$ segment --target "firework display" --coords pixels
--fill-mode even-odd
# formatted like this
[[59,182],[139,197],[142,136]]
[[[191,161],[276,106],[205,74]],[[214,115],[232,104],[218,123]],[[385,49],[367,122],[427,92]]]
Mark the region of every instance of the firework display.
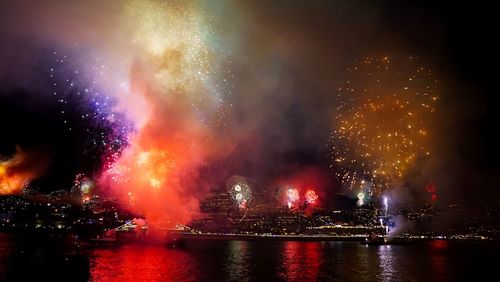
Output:
[[431,70],[421,65],[419,59],[411,56],[406,58],[372,57],[357,60],[354,65],[347,69],[348,78],[338,89],[336,114],[333,121],[333,130],[331,136],[331,150],[332,166],[336,171],[336,176],[350,189],[358,188],[366,191],[365,185],[369,182],[369,194],[376,194],[390,187],[393,183],[403,179],[419,159],[427,157],[431,154],[429,146],[430,134],[429,125],[437,109],[438,93],[438,83]]
[[245,209],[251,200],[252,195],[250,186],[244,177],[238,176],[233,176],[228,180],[226,184],[226,188],[229,194],[232,201],[241,209]]
[[421,1],[333,1],[135,0],[5,0],[0,4],[0,281],[249,281],[383,280],[388,281],[478,280],[495,277],[500,233],[499,148],[495,132],[498,101],[495,67],[494,21],[496,9],[483,5]]
[[[208,22],[202,5],[187,1],[172,2],[156,1],[129,1],[124,7],[123,14],[124,24],[133,42],[131,47],[138,55],[134,60],[130,76],[124,79],[129,87],[117,96],[119,105],[124,108],[132,119],[134,127],[126,133],[128,146],[107,158],[99,180],[100,185],[110,187],[110,191],[120,199],[125,206],[130,207],[145,215],[150,222],[176,220],[186,222],[198,207],[198,195],[192,192],[200,189],[198,181],[198,168],[205,164],[207,158],[216,152],[222,144],[214,138],[215,132],[225,124],[224,111],[227,80],[232,75],[225,64],[225,54],[221,47],[212,40],[218,37]],[[250,199],[250,190],[242,186],[241,196],[237,196],[238,206],[244,208]]]
[[279,202],[290,209],[295,209],[299,208],[300,202],[300,196],[299,191],[295,188],[290,186],[284,185],[278,191],[277,197]]
[[306,204],[312,205],[316,204],[319,198],[319,197],[314,190],[307,190],[305,194],[305,198]]
[[297,189],[291,188],[287,188],[286,191],[286,195],[287,207],[291,209],[296,207],[300,199],[300,197]]
[[[89,57],[86,64],[81,66],[74,62],[71,56],[63,55],[55,50],[52,54],[52,63],[48,71],[49,79],[52,86],[51,97],[57,100],[59,106],[60,122],[64,124],[66,131],[71,132],[77,129],[80,134],[79,138],[84,141],[83,153],[100,156],[93,173],[99,173],[98,169],[101,164],[107,169],[118,171],[113,165],[121,155],[123,150],[129,145],[131,135],[134,131],[134,125],[117,106],[117,98],[112,95],[118,90],[113,85],[108,69],[99,58]],[[76,183],[81,175],[76,175]],[[79,115],[74,115],[77,108]],[[81,125],[85,128],[74,128]]]
[[[131,31],[135,47],[141,50],[144,54],[142,61],[153,79],[154,86],[167,101],[161,101],[168,103],[169,96],[181,93],[191,106],[199,122],[219,126],[218,122],[223,122],[223,112],[219,110],[224,104],[224,97],[227,85],[225,77],[232,76],[230,68],[224,69],[222,74],[218,70],[226,63],[225,54],[221,47],[206,40],[216,36],[203,12],[203,8],[189,1],[170,2],[164,1],[131,1],[126,9],[129,23],[133,23]],[[220,76],[225,78],[221,80],[216,78]]]
[[75,194],[80,195],[84,197],[90,194],[94,188],[95,184],[93,180],[87,177],[83,174],[80,174],[76,175],[75,180],[73,186],[71,190],[72,194]]
[[[57,143],[54,158],[69,161],[52,166],[46,179],[10,173],[17,157],[12,154],[12,145],[7,146],[9,159],[3,158],[0,164],[0,181],[6,194],[17,193],[30,182],[40,191],[73,187],[73,191],[83,196],[96,195],[117,199],[122,206],[144,217],[152,224],[162,221],[187,223],[198,214],[201,201],[224,181],[233,204],[241,209],[257,206],[256,199],[277,191],[272,188],[280,187],[277,203],[295,212],[325,208],[332,205],[331,193],[344,192],[336,190],[335,176],[352,190],[347,193],[352,197],[357,197],[359,206],[370,202],[395,183],[405,183],[415,166],[432,154],[430,140],[433,136],[433,119],[438,108],[438,83],[433,72],[416,57],[389,56],[361,58],[347,69],[345,80],[338,87],[331,83],[325,89],[335,97],[304,96],[312,85],[299,83],[288,88],[279,87],[285,74],[292,81],[299,80],[303,73],[288,73],[286,65],[245,74],[244,68],[239,68],[248,61],[239,45],[229,39],[235,31],[216,18],[222,10],[230,9],[231,5],[221,5],[220,12],[213,4],[200,1],[127,0],[116,4],[94,4],[112,9],[110,20],[93,24],[88,38],[81,34],[73,35],[70,28],[53,36],[68,44],[46,44],[37,71],[42,80],[40,90],[40,105],[51,104],[49,122],[55,125],[47,144]],[[326,166],[318,144],[325,145],[325,136],[330,136],[329,151],[331,169]],[[242,176],[225,177],[241,172],[252,178],[253,186]],[[335,64],[335,76],[344,71]],[[56,174],[63,171],[70,176],[59,178]],[[238,76],[234,77],[230,68],[235,66]],[[429,188],[429,192],[435,201],[434,189]],[[238,91],[231,92],[234,83]]]

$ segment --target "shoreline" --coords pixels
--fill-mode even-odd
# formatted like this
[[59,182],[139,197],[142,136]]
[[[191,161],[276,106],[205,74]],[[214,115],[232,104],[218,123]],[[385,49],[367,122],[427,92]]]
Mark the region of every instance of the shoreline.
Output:
[[[175,234],[173,238],[177,240],[221,240],[260,241],[340,241],[338,242],[347,241],[355,241],[364,242],[368,237],[368,235],[353,235],[348,236],[328,235],[284,235],[262,234],[230,234],[208,233],[190,233],[187,232]],[[435,236],[437,237],[419,236],[397,236],[392,238],[389,242],[421,242],[438,240],[455,241],[499,241],[494,239],[479,236],[477,237],[466,237],[462,238],[452,237],[443,237]]]
[[[236,241],[304,241],[321,242],[336,241],[341,242],[346,241],[357,242],[365,242],[369,235],[350,235],[346,236],[332,235],[315,235],[293,234],[284,235],[272,234],[240,234],[218,233],[202,233],[180,232],[171,232],[165,235],[164,241],[167,243],[175,241],[196,241],[201,240]],[[389,242],[399,243],[402,242],[423,242],[439,240],[460,242],[461,241],[470,241],[485,242],[500,241],[500,238],[490,238],[482,236],[461,236],[456,235],[452,236],[395,236]],[[68,239],[76,236],[80,238],[80,242],[94,242],[98,243],[101,240],[96,240],[92,238],[78,236],[72,233],[31,232],[22,232],[1,230],[0,234],[19,235],[22,237],[29,237],[34,236],[40,239],[45,237],[54,239],[59,237]],[[144,241],[148,241],[147,235],[143,240],[137,239],[130,234],[119,234],[115,240],[103,240],[100,242],[117,243],[124,243],[124,244]]]

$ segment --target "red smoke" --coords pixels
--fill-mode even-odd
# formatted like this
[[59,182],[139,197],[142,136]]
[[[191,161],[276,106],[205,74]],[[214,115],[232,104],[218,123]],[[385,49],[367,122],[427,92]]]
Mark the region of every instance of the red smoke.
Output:
[[429,181],[426,185],[425,190],[429,195],[430,193],[431,202],[433,203],[437,201],[437,192],[436,185],[434,183],[430,182]]
[[199,169],[217,150],[218,146],[215,142],[210,129],[202,124],[195,115],[194,110],[188,96],[183,93],[166,93],[156,90],[148,84],[147,80],[142,77],[141,71],[136,71],[132,77],[134,92],[142,94],[147,108],[142,109],[144,124],[132,138],[130,147],[126,149],[121,157],[109,170],[104,172],[101,178],[101,184],[109,187],[112,195],[117,196],[123,206],[145,217],[150,225],[155,225],[160,227],[171,226],[177,223],[187,223],[198,211],[200,194],[208,189],[199,178]]

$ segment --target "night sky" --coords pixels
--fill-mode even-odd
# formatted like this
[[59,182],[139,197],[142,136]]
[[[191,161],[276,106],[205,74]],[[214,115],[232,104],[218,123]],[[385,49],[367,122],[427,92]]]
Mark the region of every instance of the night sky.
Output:
[[[495,72],[497,57],[494,8],[476,3],[436,3],[432,1],[283,1],[248,1],[236,4],[231,1],[212,1],[188,2],[166,7],[154,1],[132,1],[126,4],[96,1],[4,1],[0,13],[0,116],[1,123],[0,154],[5,162],[16,155],[16,145],[36,161],[16,170],[29,170],[39,162],[41,168],[29,181],[31,186],[44,193],[61,189],[70,189],[77,174],[84,174],[106,187],[122,189],[123,184],[109,184],[121,167],[120,177],[131,178],[148,170],[151,187],[185,187],[185,192],[177,192],[172,205],[179,202],[191,203],[217,187],[223,187],[232,175],[243,175],[262,194],[287,181],[312,181],[318,188],[320,196],[327,198],[337,193],[352,193],[334,173],[343,168],[331,161],[331,136],[338,110],[336,96],[339,86],[348,79],[346,70],[361,58],[381,57],[398,58],[417,57],[439,81],[439,100],[436,112],[428,121],[431,157],[409,168],[402,185],[388,184],[395,194],[422,195],[427,182],[436,183],[440,202],[491,199],[500,196],[497,182],[499,151],[496,120],[498,100]],[[169,13],[176,13],[172,20],[165,20],[166,30],[162,26],[163,17]],[[194,29],[186,19],[200,20]],[[139,163],[144,155],[153,167]],[[187,32],[171,33],[177,28]],[[161,40],[174,35],[175,40]],[[140,93],[137,101],[132,93]]]

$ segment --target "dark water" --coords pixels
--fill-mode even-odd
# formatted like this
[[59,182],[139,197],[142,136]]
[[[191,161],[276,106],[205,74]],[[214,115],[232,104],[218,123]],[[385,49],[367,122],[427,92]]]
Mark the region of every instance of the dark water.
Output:
[[408,245],[365,246],[355,242],[294,242],[290,241],[274,242],[250,241],[191,241],[182,249],[170,249],[156,245],[129,245],[113,248],[96,248],[80,254],[74,252],[71,240],[60,237],[23,237],[0,233],[0,280],[17,281],[165,281],[479,281],[490,277],[494,281],[500,269],[500,247],[498,242],[459,242],[437,241]]

